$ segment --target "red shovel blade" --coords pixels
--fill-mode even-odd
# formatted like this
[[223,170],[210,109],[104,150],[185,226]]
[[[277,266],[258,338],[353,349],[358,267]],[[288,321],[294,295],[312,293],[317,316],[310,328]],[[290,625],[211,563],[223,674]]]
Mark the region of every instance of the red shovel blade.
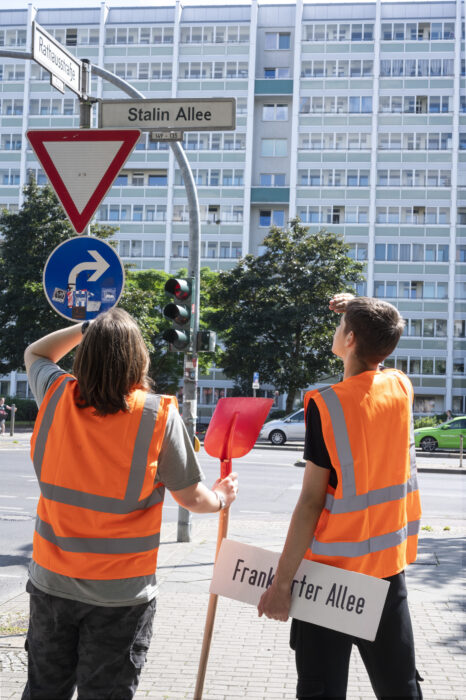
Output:
[[222,398],[218,402],[204,439],[204,447],[208,454],[223,461],[244,456],[252,449],[273,403],[273,399],[245,397],[235,397],[231,398]]

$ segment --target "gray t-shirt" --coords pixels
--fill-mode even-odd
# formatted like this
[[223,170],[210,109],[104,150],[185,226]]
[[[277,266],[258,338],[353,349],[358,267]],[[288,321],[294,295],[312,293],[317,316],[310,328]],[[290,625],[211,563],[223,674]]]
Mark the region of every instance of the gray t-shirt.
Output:
[[[49,594],[71,599],[94,605],[111,606],[124,606],[144,603],[152,599],[156,594],[156,574],[115,580],[95,580],[71,578],[51,571],[31,561],[29,572],[30,579],[36,587]],[[170,406],[164,438],[158,459],[157,478],[167,488],[172,491],[183,489],[201,481],[204,477],[182,419],[174,406]],[[28,373],[28,381],[37,403],[39,407],[48,389],[57,378],[66,372],[44,357],[34,362]]]

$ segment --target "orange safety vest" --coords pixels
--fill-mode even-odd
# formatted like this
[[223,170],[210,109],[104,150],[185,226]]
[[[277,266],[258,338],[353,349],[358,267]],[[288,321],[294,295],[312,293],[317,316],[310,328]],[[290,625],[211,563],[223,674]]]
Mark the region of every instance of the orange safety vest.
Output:
[[41,405],[31,440],[31,455],[41,491],[38,505],[33,545],[33,558],[36,563],[49,570],[69,577],[100,580],[121,579],[154,574],[156,569],[165,486],[154,482],[170,405],[178,406],[175,397],[150,394],[142,390],[134,390],[128,398],[130,411],[100,417],[95,415],[92,407],[81,409],[77,407],[78,387],[76,379],[70,375],[62,375],[50,387]]
[[413,395],[411,383],[401,371],[388,369],[381,371],[367,371],[327,388],[307,392],[304,403],[305,416],[310,398],[314,400],[319,411],[324,441],[338,478],[337,488],[328,487],[325,505],[315,530],[314,537],[304,558],[381,578],[395,575],[416,559],[421,510],[417,478],[411,406]]

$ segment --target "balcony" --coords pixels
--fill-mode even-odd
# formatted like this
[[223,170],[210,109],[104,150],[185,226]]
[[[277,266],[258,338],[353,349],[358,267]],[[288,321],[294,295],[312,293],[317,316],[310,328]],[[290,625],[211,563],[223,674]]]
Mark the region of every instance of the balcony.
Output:
[[289,79],[255,79],[255,95],[289,95],[293,94],[293,80]]
[[289,204],[289,187],[251,187],[251,203],[280,203]]

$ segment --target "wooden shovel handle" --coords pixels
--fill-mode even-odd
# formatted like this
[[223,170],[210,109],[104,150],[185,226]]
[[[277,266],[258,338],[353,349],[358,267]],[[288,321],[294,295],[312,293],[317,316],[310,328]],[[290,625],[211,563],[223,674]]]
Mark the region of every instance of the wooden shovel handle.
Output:
[[[194,695],[194,700],[202,700],[203,689],[214,625],[216,611],[218,598],[218,594],[210,594],[207,612],[201,653]],[[229,519],[229,507],[220,511],[215,560],[217,559],[218,553],[223,539],[227,536]]]

